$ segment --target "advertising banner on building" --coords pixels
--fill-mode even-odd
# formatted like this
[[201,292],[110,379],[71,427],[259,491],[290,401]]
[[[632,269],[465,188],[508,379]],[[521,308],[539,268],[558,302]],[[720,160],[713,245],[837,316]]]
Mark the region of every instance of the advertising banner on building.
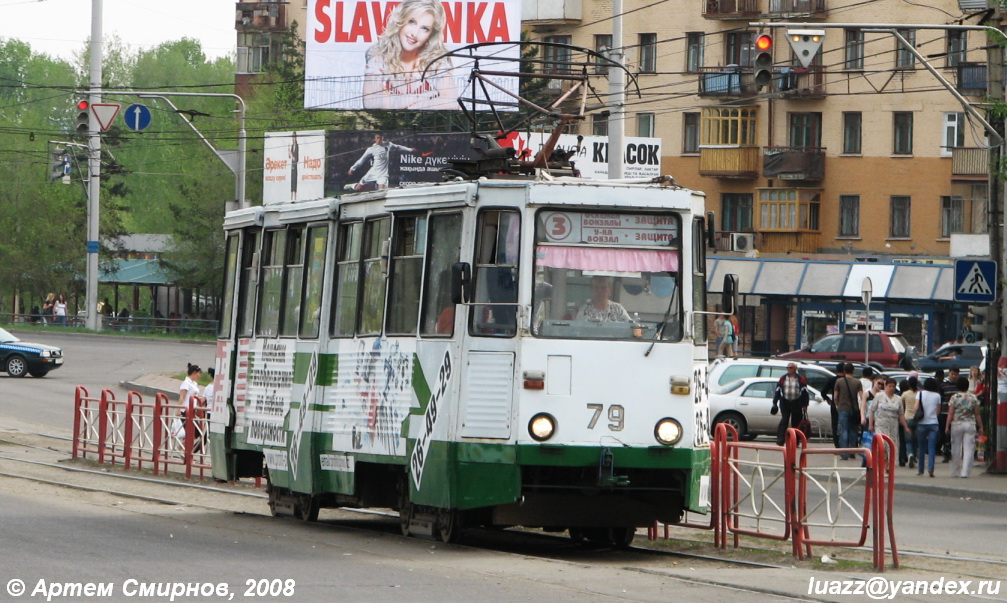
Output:
[[316,199],[324,198],[325,150],[325,130],[266,133],[263,150],[264,161],[263,168],[263,204]]
[[[584,136],[578,147],[577,135],[565,134],[560,136],[557,148],[567,151],[576,151],[571,158],[582,177],[603,180],[608,179],[608,151],[609,144],[607,136]],[[661,138],[625,137],[623,155],[624,161],[623,178],[648,178],[660,176]],[[510,135],[507,141],[500,141],[501,146],[513,146],[520,156],[525,153],[534,158],[549,137],[547,133],[521,133],[515,132]]]
[[[354,0],[308,0],[305,66],[305,109],[458,110],[457,99],[465,89],[474,60],[460,57],[435,60],[447,52],[473,43],[518,41],[520,37],[521,0],[463,0],[459,1],[417,0],[390,1]],[[480,54],[484,57],[520,58],[518,46],[502,45],[490,47]],[[485,58],[479,60],[480,70],[517,71],[517,62],[505,63]],[[517,92],[518,78],[501,77],[497,83],[513,93]],[[493,100],[514,100],[498,90],[490,89]]]

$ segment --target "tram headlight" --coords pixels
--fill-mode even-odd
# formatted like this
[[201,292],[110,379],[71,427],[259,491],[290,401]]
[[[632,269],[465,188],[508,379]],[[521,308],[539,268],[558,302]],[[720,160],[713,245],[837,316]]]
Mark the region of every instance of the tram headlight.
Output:
[[535,441],[542,442],[551,438],[555,431],[556,425],[556,421],[554,417],[547,413],[539,413],[532,417],[529,423],[528,428],[529,434]]
[[657,441],[663,445],[670,446],[678,443],[682,436],[682,429],[681,425],[677,420],[670,418],[664,418],[657,423],[655,427],[654,434]]

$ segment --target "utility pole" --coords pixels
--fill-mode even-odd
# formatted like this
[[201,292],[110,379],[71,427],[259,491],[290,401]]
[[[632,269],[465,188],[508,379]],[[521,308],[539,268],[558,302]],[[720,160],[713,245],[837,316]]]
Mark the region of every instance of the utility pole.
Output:
[[625,98],[625,74],[624,70],[625,54],[623,39],[623,0],[613,0],[613,42],[609,58],[618,64],[619,68],[609,70],[609,87],[610,109],[608,128],[609,141],[608,146],[608,179],[622,179],[624,171]]
[[[1001,305],[1000,337],[989,345],[986,364],[987,370],[987,390],[990,400],[989,425],[985,426],[989,441],[987,461],[991,461],[990,471],[1000,473],[1007,472],[1007,431],[1007,425],[999,424],[998,418],[1005,416],[1007,412],[1001,412],[1000,407],[1007,411],[1007,405],[998,402],[998,397],[992,394],[997,391],[997,372],[1001,350],[1000,342],[1004,341],[1003,330],[1004,289],[1001,276],[994,285],[997,304]],[[1007,210],[1007,200],[1000,172],[1004,154],[1004,143],[991,148],[989,158],[990,172],[988,184],[988,229],[990,244],[990,257],[998,262],[1001,267],[1005,266],[1004,245],[1004,217]],[[1003,48],[997,44],[990,44],[987,50],[987,94],[993,102],[1002,104],[1005,99],[1004,61]],[[1001,29],[1003,15],[1000,9],[1000,0],[986,0],[991,13],[990,21],[997,29]],[[1005,123],[1002,113],[993,110],[989,116],[992,127],[1003,137],[1005,133]]]
[[[92,330],[101,330],[101,320],[97,311],[98,295],[98,278],[100,238],[99,227],[101,137],[96,115],[91,109],[88,134],[89,146],[89,168],[86,255],[86,293],[85,298],[86,318],[85,327]],[[102,71],[102,0],[92,0],[92,13],[90,51],[90,77],[89,96],[90,108],[101,103]]]

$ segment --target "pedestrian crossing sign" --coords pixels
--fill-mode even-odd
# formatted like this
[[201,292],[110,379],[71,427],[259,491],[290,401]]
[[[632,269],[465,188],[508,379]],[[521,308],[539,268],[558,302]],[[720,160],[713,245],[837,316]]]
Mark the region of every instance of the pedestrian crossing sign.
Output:
[[962,302],[988,303],[996,300],[997,267],[996,262],[987,260],[960,260],[955,262],[955,287],[954,300]]

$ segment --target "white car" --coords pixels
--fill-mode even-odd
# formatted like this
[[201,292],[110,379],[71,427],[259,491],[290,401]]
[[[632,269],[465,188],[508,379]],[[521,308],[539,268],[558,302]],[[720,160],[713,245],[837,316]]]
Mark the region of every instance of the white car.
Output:
[[773,377],[777,379],[786,373],[786,366],[792,362],[797,365],[799,374],[805,377],[811,387],[819,391],[824,391],[827,385],[835,376],[830,367],[804,362],[773,358],[718,358],[711,363],[708,372],[708,385],[711,392],[716,391],[721,387],[735,380],[750,377]]
[[[729,382],[718,389],[712,390],[709,399],[712,424],[726,423],[736,428],[741,439],[753,439],[758,435],[775,435],[780,421],[780,414],[771,414],[773,396],[779,377],[748,377]],[[827,437],[831,436],[831,407],[823,398],[817,389],[809,386],[810,403],[807,411],[812,427],[812,436]]]

